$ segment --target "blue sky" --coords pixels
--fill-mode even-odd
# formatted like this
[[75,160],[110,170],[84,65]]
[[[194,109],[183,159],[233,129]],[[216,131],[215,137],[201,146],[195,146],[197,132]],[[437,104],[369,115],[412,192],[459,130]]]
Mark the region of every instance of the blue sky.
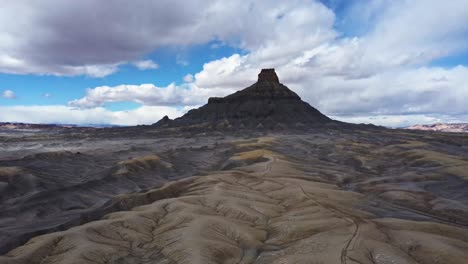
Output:
[[[154,69],[141,70],[132,65],[126,65],[120,66],[118,72],[103,77],[97,78],[84,75],[74,76],[58,76],[43,74],[16,74],[0,73],[0,81],[2,86],[14,91],[16,96],[15,100],[10,100],[7,98],[0,98],[1,105],[38,105],[65,104],[74,99],[82,97],[85,93],[86,89],[105,85],[110,86],[114,86],[122,84],[129,84],[156,83],[161,86],[166,86],[172,83],[181,84],[184,82],[183,77],[188,74],[201,71],[205,62],[229,56],[235,53],[243,52],[242,50],[214,41],[206,44],[187,47],[161,47],[145,56],[143,60],[151,60],[157,62],[158,67]],[[107,106],[114,110],[124,110],[137,107],[134,103],[114,103]]]
[[210,96],[223,96],[245,87],[254,82],[260,68],[275,67],[282,82],[295,91],[305,100],[326,114],[343,121],[373,123],[390,126],[404,126],[420,123],[451,122],[468,122],[468,107],[464,99],[468,97],[468,13],[465,0],[456,0],[445,3],[433,0],[369,0],[277,1],[273,0],[224,2],[215,0],[201,1],[139,1],[123,7],[123,0],[107,1],[88,0],[84,1],[58,0],[32,1],[9,1],[0,11],[0,122],[103,124],[133,125],[154,123],[163,116],[177,117],[194,107],[204,104]]

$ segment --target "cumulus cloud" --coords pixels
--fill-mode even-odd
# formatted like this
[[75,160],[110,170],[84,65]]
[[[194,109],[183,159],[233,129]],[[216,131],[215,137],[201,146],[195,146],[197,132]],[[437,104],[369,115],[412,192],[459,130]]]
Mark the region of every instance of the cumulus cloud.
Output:
[[[300,82],[313,74],[315,78],[326,76],[342,76],[345,80],[369,77],[386,71],[399,70],[423,66],[435,59],[456,54],[467,49],[468,36],[464,33],[468,32],[468,9],[464,8],[463,0],[456,0],[446,4],[439,1],[416,1],[358,1],[354,9],[368,13],[379,12],[379,18],[375,20],[366,19],[364,23],[375,24],[363,36],[342,38],[333,29],[334,16],[319,8],[311,9],[291,10],[280,19],[287,22],[272,29],[274,34],[265,38],[262,45],[249,47],[250,53],[246,55],[237,54],[205,64],[203,71],[195,75],[197,83],[202,87],[210,87],[218,84],[228,86],[232,83],[224,83],[223,79],[229,81],[251,78],[253,69],[269,66],[279,68],[283,67],[284,80]],[[443,11],[451,16],[434,16],[434,10]],[[305,27],[296,27],[301,24]]]
[[16,98],[16,94],[11,90],[4,90],[2,93],[2,97],[6,99],[14,99]]
[[91,108],[103,106],[108,103],[121,102],[133,102],[148,106],[193,106],[206,103],[207,97],[216,96],[224,96],[234,91],[227,89],[202,89],[193,84],[189,83],[178,86],[173,83],[165,87],[158,87],[153,84],[132,85],[104,86],[88,89],[85,96],[82,98],[70,101],[68,105],[72,107],[83,108]]
[[50,123],[73,124],[79,124],[83,125],[90,124],[136,125],[141,124],[152,124],[166,115],[172,118],[178,117],[184,113],[183,111],[173,107],[157,106],[142,106],[133,110],[123,111],[111,111],[101,107],[89,109],[77,109],[72,107],[60,105],[48,105],[46,106],[0,106],[0,122],[13,122],[36,123]]
[[[389,2],[381,1],[377,1],[384,5],[384,9],[371,32],[364,37],[366,41],[366,48],[368,48],[369,56],[373,54],[379,62],[385,64],[396,65],[421,64],[429,62],[434,59],[457,53],[461,51],[466,50],[468,41],[468,9],[464,8],[467,2],[464,0],[455,0],[447,2],[432,0],[423,0],[405,1],[399,0]],[[377,6],[378,11],[382,10],[382,7]]]
[[151,60],[139,60],[141,61],[136,61],[132,63],[134,66],[141,70],[159,69],[159,65],[153,61]]
[[[50,0],[38,1],[18,0],[3,2],[0,11],[0,66],[0,72],[23,74],[88,75],[94,77],[102,77],[115,72],[119,65],[134,61],[162,46],[183,46],[206,43],[212,40],[218,40],[248,50],[254,50],[266,44],[264,40],[283,33],[292,28],[302,29],[313,24],[311,38],[326,37],[334,18],[333,13],[324,6],[314,1],[290,1],[286,2],[278,0],[242,1],[233,1],[209,0],[205,1],[187,0],[138,1],[128,4],[127,0],[105,1],[85,0],[81,1],[65,0]],[[297,39],[287,48],[276,50],[284,52],[295,47],[301,40]],[[179,63],[187,62],[180,57]]]
[[[424,67],[413,69],[398,70],[376,74],[368,78],[344,81],[336,77],[324,78],[323,82],[334,89],[322,89],[315,93],[311,94],[303,90],[304,95],[311,100],[310,96],[315,96],[318,106],[331,114],[340,115],[350,115],[359,114],[378,115],[393,114],[397,115],[406,114],[439,114],[454,115],[468,113],[468,108],[463,99],[468,97],[468,68],[461,66],[450,69],[446,69],[435,67]],[[447,80],[443,82],[437,81],[442,75]]]

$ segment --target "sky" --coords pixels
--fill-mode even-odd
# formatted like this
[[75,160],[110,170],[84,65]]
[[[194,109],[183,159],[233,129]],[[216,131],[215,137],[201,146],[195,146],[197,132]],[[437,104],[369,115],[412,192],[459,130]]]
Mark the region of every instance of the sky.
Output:
[[165,115],[174,118],[206,103],[209,97],[226,95],[246,87],[255,82],[261,68],[275,68],[281,82],[300,95],[302,99],[332,118],[353,123],[367,123],[395,127],[442,122],[468,122],[468,0],[441,1],[437,0],[232,0],[142,0],[138,1],[116,0],[2,0],[0,11],[0,122],[133,125],[154,123]]

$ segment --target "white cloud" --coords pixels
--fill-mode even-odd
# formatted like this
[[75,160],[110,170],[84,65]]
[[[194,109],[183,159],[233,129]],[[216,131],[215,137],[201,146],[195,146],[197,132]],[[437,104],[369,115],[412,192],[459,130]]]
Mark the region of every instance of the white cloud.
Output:
[[52,97],[52,94],[48,93],[44,93],[43,92],[42,97],[48,98]]
[[[112,74],[118,71],[118,67],[124,62],[111,64],[97,64],[93,65],[89,64],[79,65],[57,65],[38,63],[32,61],[28,61],[24,59],[10,57],[9,55],[0,55],[0,72],[11,74],[39,74],[59,76],[73,76],[86,75],[95,78],[101,78]],[[2,50],[0,46],[0,53]]]
[[[328,38],[333,34],[334,13],[316,1],[282,1],[278,0],[236,1],[209,0],[205,1],[191,0],[136,1],[128,5],[126,0],[106,1],[96,1],[50,0],[38,1],[18,0],[2,3],[0,14],[0,72],[23,74],[81,75],[102,77],[117,71],[119,65],[134,61],[162,46],[186,46],[207,43],[214,40],[248,50],[256,50],[262,47],[266,54],[258,54],[266,59],[279,60],[284,53],[297,52],[303,42],[308,43],[312,40]],[[271,45],[270,41],[276,38],[289,40],[289,45],[282,47]],[[177,63],[187,66],[188,60],[178,55]],[[307,30],[307,35],[302,34]]]
[[419,0],[405,1],[399,0],[397,1],[385,2],[385,7],[371,32],[364,37],[368,51],[368,56],[375,56],[377,61],[383,64],[398,65],[415,65],[427,63],[434,59],[457,53],[467,49],[468,37],[466,33],[468,30],[468,12],[466,0],[441,1],[433,0]]
[[433,114],[424,115],[420,114],[415,114],[413,115],[382,115],[372,116],[368,115],[362,116],[330,116],[334,119],[342,121],[351,123],[366,124],[371,124],[390,127],[395,128],[401,128],[410,126],[416,124],[424,124],[447,123],[466,123],[468,119],[468,115],[453,116]]
[[16,94],[11,90],[4,90],[2,93],[2,97],[6,99],[14,99],[16,98]]
[[[54,74],[57,75],[65,75],[72,76],[83,75],[87,75],[91,77],[99,78],[107,76],[112,74],[118,71],[118,66],[119,68],[120,62],[115,64],[94,65],[74,66],[64,66],[63,69],[59,69],[60,73]],[[34,72],[32,73],[36,73],[38,72]]]
[[371,124],[384,126],[396,128],[402,127],[406,127],[415,124],[431,124],[441,122],[441,118],[432,116],[420,115],[383,115],[373,116],[368,115],[364,116],[331,116],[331,118],[345,122],[361,124]]
[[194,78],[195,77],[191,74],[188,74],[184,76],[183,80],[188,83],[193,82]]
[[141,70],[159,69],[159,65],[153,61],[151,60],[139,60],[141,61],[136,61],[132,63],[134,66]]
[[177,87],[175,84],[171,84],[166,87],[158,87],[153,84],[129,85],[119,85],[114,87],[104,86],[88,89],[84,97],[69,102],[68,105],[72,107],[85,108],[91,108],[103,106],[108,103],[119,102],[133,102],[148,106],[192,106],[206,103],[208,97],[215,96],[225,96],[234,90],[222,89],[202,89],[191,83],[187,83]]
[[50,105],[46,106],[0,106],[0,122],[14,122],[37,123],[83,124],[101,124],[128,125],[151,124],[156,122],[167,114],[171,118],[175,118],[182,115],[184,112],[173,107],[159,106],[142,106],[133,110],[123,111],[111,111],[101,107],[90,109],[78,109],[71,107],[60,105]]
[[[301,83],[294,84],[293,87],[308,101],[326,113],[334,115],[364,115],[417,114],[436,113],[449,115],[454,114],[468,113],[468,107],[462,98],[468,98],[468,68],[461,66],[450,69],[446,69],[434,67],[424,67],[412,69],[405,69],[388,71],[376,74],[366,78],[356,79],[347,79],[340,76],[329,76],[313,79],[315,75]],[[434,79],[446,78],[444,82],[434,80]]]
[[259,65],[253,64],[248,62],[249,55],[243,55],[235,54],[231,56],[203,64],[203,70],[195,75],[195,82],[197,86],[211,89],[217,87],[232,89],[238,89],[256,81],[256,75],[259,71]]

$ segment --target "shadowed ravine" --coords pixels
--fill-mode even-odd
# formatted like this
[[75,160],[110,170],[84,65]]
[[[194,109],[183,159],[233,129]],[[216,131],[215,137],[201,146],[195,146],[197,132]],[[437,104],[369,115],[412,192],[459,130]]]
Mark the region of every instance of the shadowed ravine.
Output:
[[[454,156],[455,152],[466,152],[466,145],[454,146],[452,142],[466,142],[464,136],[455,136],[442,143],[433,143],[446,136],[398,131],[351,131],[326,130],[306,135],[274,135],[246,140],[234,137],[216,140],[216,145],[209,144],[209,137],[202,137],[196,141],[225,157],[215,170],[205,171],[203,176],[194,176],[169,182],[161,187],[142,192],[117,196],[112,199],[121,211],[105,215],[103,219],[74,227],[67,230],[36,237],[0,258],[0,263],[383,263],[463,263],[468,257],[467,195],[462,186],[451,184],[447,177],[455,178],[460,183],[466,184],[468,160]],[[154,175],[165,175],[163,170]],[[173,153],[184,150],[173,149]]]

